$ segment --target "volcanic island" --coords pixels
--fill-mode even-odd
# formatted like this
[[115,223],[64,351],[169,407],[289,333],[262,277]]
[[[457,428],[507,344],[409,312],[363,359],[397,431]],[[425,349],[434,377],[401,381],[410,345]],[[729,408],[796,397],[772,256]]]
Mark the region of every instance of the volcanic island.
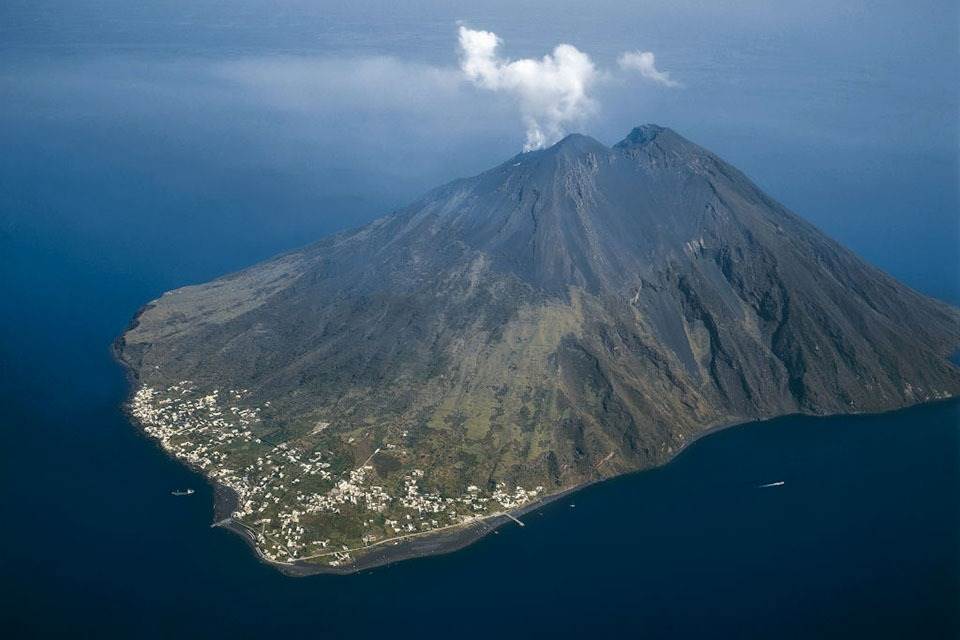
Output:
[[216,486],[215,520],[247,538],[261,558],[288,574],[347,573],[395,561],[457,549],[552,499],[599,480],[664,464],[695,439],[720,427],[792,414],[826,415],[884,411],[960,394],[960,369],[948,360],[960,342],[960,311],[899,284],[769,197],[733,166],[668,128],[645,124],[612,147],[576,133],[545,149],[523,153],[488,171],[444,185],[390,215],[211,282],[170,291],[143,307],[114,347],[134,386],[127,406],[130,415],[165,451],[203,474]]

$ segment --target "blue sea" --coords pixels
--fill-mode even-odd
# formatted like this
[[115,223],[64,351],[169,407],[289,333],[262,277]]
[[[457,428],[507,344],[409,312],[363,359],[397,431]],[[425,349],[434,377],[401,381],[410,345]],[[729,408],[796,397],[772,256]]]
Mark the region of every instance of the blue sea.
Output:
[[[609,480],[549,505],[462,551],[342,577],[289,578],[258,562],[241,538],[212,527],[212,492],[200,477],[170,459],[128,423],[120,408],[128,387],[108,348],[140,306],[172,287],[201,282],[392,211],[436,184],[483,170],[519,152],[524,130],[509,99],[477,93],[455,79],[457,21],[498,32],[511,56],[541,56],[559,42],[573,42],[606,69],[624,49],[649,49],[684,87],[674,92],[613,80],[596,87],[597,111],[580,129],[611,144],[645,121],[668,125],[737,165],[774,196],[867,259],[921,292],[960,303],[958,156],[958,7],[950,1],[906,5],[812,2],[786,7],[700,2],[491,3],[456,9],[442,2],[372,3],[165,0],[145,5],[109,0],[74,2],[6,0],[0,7],[0,504],[0,633],[5,637],[323,637],[954,638],[960,631],[960,401],[948,401],[877,416],[822,418],[790,417],[728,429],[700,440],[663,469]],[[191,497],[171,497],[171,489],[195,487]]]

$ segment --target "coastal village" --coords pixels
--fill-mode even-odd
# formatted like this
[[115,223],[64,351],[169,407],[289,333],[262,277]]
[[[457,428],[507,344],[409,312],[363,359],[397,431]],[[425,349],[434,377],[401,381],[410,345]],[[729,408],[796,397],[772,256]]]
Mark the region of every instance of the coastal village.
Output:
[[262,434],[261,407],[250,406],[248,390],[201,390],[187,380],[161,390],[142,385],[134,395],[129,408],[149,436],[155,438],[166,451],[236,493],[237,506],[230,519],[248,532],[263,558],[276,563],[315,562],[335,567],[350,563],[368,547],[443,529],[458,527],[513,511],[543,495],[544,487],[526,488],[499,483],[485,489],[469,484],[457,495],[446,495],[430,490],[430,478],[422,468],[401,468],[382,477],[372,460],[383,451],[402,456],[404,431],[398,431],[399,442],[383,442],[362,463],[343,467],[336,430],[321,422],[309,437],[271,444]]

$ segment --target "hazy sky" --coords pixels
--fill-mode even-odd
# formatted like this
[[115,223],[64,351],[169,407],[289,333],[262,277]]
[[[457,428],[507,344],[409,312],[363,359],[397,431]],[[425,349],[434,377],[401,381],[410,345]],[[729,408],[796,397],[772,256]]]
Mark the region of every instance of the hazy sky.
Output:
[[[146,253],[185,263],[181,273],[211,275],[382,214],[441,182],[483,170],[520,151],[534,128],[548,140],[573,129],[613,144],[639,123],[665,124],[732,161],[780,200],[868,259],[923,290],[958,301],[958,51],[957,2],[556,2],[514,3],[383,2],[167,1],[134,8],[128,1],[69,2],[5,0],[0,6],[0,229],[4,243],[34,242],[117,251],[135,261]],[[497,34],[495,55],[463,49],[459,26]],[[233,259],[203,259],[204,247],[215,241],[237,247]],[[464,60],[488,65],[470,79]],[[568,45],[586,60],[565,58],[557,45]],[[130,227],[122,242],[116,240],[118,219]]]

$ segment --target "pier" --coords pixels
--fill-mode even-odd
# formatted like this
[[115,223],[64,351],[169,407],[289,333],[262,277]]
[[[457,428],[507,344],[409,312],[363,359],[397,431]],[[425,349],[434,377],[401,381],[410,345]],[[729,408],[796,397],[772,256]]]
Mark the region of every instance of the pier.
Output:
[[509,518],[515,522],[517,524],[522,527],[526,526],[525,525],[524,523],[514,516],[507,512],[504,512],[500,515],[503,515]]

